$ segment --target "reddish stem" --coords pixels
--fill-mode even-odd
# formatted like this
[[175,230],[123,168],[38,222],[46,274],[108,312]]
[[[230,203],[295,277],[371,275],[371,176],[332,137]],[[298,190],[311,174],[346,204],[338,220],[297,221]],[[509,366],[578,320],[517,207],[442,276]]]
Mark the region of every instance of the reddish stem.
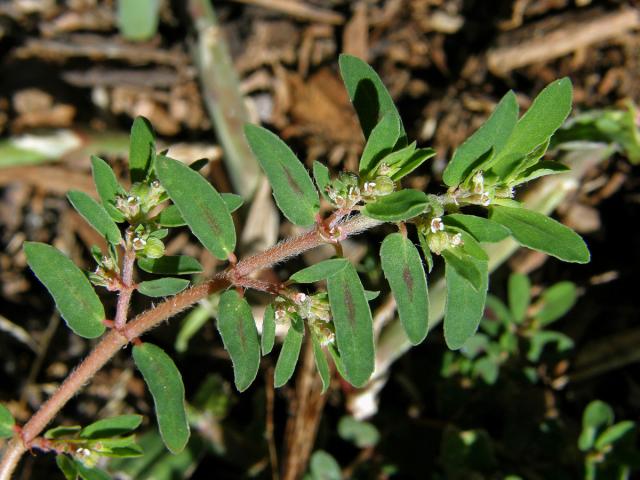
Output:
[[[26,448],[53,419],[63,406],[85,386],[95,374],[118,352],[129,343],[129,339],[135,339],[164,321],[210,295],[231,286],[233,275],[230,270],[224,270],[205,283],[193,287],[171,298],[140,314],[124,325],[120,331],[112,330],[103,337],[91,352],[65,380],[58,389],[40,408],[22,428],[22,439],[13,438],[7,447],[0,463],[0,480],[9,480]],[[326,242],[317,228],[296,237],[283,241],[265,251],[238,262],[234,269],[236,278],[247,277],[250,273],[267,268],[301,254]],[[381,224],[381,222],[357,215],[342,224],[342,232],[345,237],[355,235]]]
[[129,306],[133,290],[134,290],[133,277],[133,269],[136,256],[135,251],[129,242],[127,241],[124,254],[122,270],[122,276],[121,280],[122,286],[119,293],[114,322],[114,328],[117,330],[122,330],[126,324],[127,320]]

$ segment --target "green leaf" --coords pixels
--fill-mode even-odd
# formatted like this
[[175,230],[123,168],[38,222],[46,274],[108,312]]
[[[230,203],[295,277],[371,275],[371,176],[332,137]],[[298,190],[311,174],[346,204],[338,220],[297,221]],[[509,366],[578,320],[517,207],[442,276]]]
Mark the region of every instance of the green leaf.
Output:
[[27,262],[38,279],[43,283],[54,299],[57,307],[66,323],[77,335],[87,338],[96,338],[104,333],[105,327],[102,321],[106,318],[103,306],[89,281],[84,274],[69,258],[53,247],[42,243],[32,242],[25,242],[24,249],[27,258]]
[[142,415],[131,414],[129,415],[123,415],[99,420],[82,429],[79,435],[83,438],[92,439],[103,439],[126,434],[138,428],[142,421]]
[[93,448],[99,455],[114,458],[126,458],[143,456],[145,452],[142,449],[136,442],[134,434],[126,437],[106,438],[100,438],[98,442],[93,443]]
[[496,359],[487,356],[480,359],[473,364],[473,375],[482,378],[487,384],[492,385],[497,381],[499,374],[499,365]]
[[177,352],[182,353],[187,352],[190,340],[196,335],[212,316],[212,307],[203,301],[201,304],[194,308],[185,316],[180,325],[179,331],[175,339],[174,347]]
[[97,467],[88,467],[76,459],[75,462],[78,474],[82,480],[112,480],[110,476],[106,472],[101,469]]
[[275,340],[276,323],[275,318],[275,307],[271,302],[265,309],[263,319],[261,343],[262,352],[263,356],[269,354],[273,348]]
[[381,263],[384,274],[388,281],[397,304],[401,323],[411,343],[416,345],[422,342],[428,333],[428,324],[429,304],[426,277],[420,256],[417,249],[410,240],[398,232],[385,237],[380,251]]
[[379,297],[380,293],[380,291],[375,291],[365,290],[365,298],[366,298],[369,303]]
[[229,212],[232,213],[237,210],[243,205],[244,201],[243,197],[237,194],[225,192],[220,194],[223,200],[224,201]]
[[304,334],[304,325],[300,318],[292,319],[290,327],[286,336],[276,364],[274,375],[274,387],[278,388],[284,385],[293,375],[299,356]]
[[182,255],[176,256],[165,256],[155,259],[143,258],[139,258],[137,262],[140,269],[149,273],[167,275],[183,275],[199,273],[203,271],[202,265],[193,257]]
[[577,299],[577,290],[575,284],[569,281],[564,281],[555,284],[543,292],[540,298],[539,302],[541,306],[540,310],[536,313],[535,317],[541,326],[546,326],[565,315],[574,305]]
[[516,186],[544,176],[563,173],[570,171],[570,168],[563,164],[553,161],[543,161],[522,172],[511,186]]
[[342,480],[342,474],[340,466],[334,458],[328,453],[322,450],[318,450],[311,455],[310,465],[310,469],[313,480]]
[[543,252],[567,262],[580,263],[587,263],[590,259],[590,253],[582,238],[571,229],[543,214],[523,208],[517,208],[494,205],[490,210],[490,219],[502,224],[510,230],[513,236],[521,245]]
[[[369,137],[371,132],[380,119],[389,112],[400,119],[397,109],[387,89],[376,72],[365,62],[357,57],[341,53],[339,60],[340,72],[348,94],[358,116],[365,138]],[[404,128],[400,129],[404,136]]]
[[595,441],[597,432],[603,428],[612,425],[614,420],[614,413],[611,407],[605,402],[598,400],[593,400],[588,405],[583,413],[582,426],[582,431],[578,440],[578,445],[581,451],[586,451],[591,449]]
[[[511,312],[503,302],[495,296],[488,294],[486,300],[485,318],[492,320],[496,320],[501,323],[504,327],[508,327],[514,320]],[[495,327],[484,328],[488,325],[485,321],[481,326],[485,331],[489,331],[493,337],[498,334],[499,328],[499,323]]]
[[481,282],[475,289],[449,262],[445,262],[445,272],[447,292],[444,321],[444,328],[445,340],[449,348],[453,350],[461,348],[465,343],[476,331],[483,315],[488,283],[488,266],[486,261],[477,260],[470,257],[470,261],[474,263],[477,270],[481,271]]
[[[131,128],[131,133],[129,155],[129,166],[131,181],[132,183],[144,181],[151,169],[152,165],[152,158],[155,153],[155,140],[152,126],[146,118],[140,116],[135,118]],[[137,0],[129,0],[133,3]],[[143,0],[144,3],[149,0]]]
[[479,216],[455,213],[441,217],[445,225],[459,228],[469,233],[479,242],[498,242],[510,236],[510,232],[507,228],[500,224],[491,220]]
[[595,443],[596,450],[603,450],[608,446],[620,440],[635,430],[636,426],[633,421],[622,421],[608,428],[599,435]]
[[356,387],[365,385],[374,369],[374,350],[372,317],[362,284],[355,269],[349,262],[344,268],[327,279],[327,287],[335,329],[337,346],[345,368],[346,380]]
[[235,250],[236,236],[234,223],[223,199],[210,183],[201,175],[180,162],[164,156],[159,156],[156,165],[158,177],[182,216],[194,234],[206,248],[218,258],[224,260]]
[[492,114],[482,126],[470,137],[464,143],[458,147],[443,174],[443,181],[449,187],[461,184],[472,172],[476,166],[477,160],[492,148],[496,151],[502,149],[514,128],[517,120],[519,107],[514,93],[510,90],[500,101]]
[[182,451],[187,443],[190,433],[185,407],[185,392],[182,378],[179,371],[171,358],[159,347],[150,343],[145,343],[133,346],[133,356],[135,364],[141,372],[154,400],[156,415],[160,433],[164,443],[171,452],[176,454]]
[[65,425],[52,428],[46,431],[44,435],[45,439],[61,439],[67,437],[76,437],[79,432],[81,431],[82,427],[78,425],[74,425],[68,426]]
[[551,343],[555,343],[558,351],[562,352],[571,348],[574,346],[573,340],[565,334],[559,332],[548,330],[538,331],[531,336],[529,349],[527,353],[527,359],[531,362],[538,362],[546,345]]
[[115,207],[116,195],[124,193],[124,189],[120,185],[117,180],[115,174],[107,162],[100,158],[95,156],[91,156],[92,172],[93,179],[99,196],[105,209],[114,221],[119,222],[123,222],[125,218],[124,214]]
[[452,249],[444,250],[441,254],[447,267],[455,270],[458,275],[467,282],[472,289],[477,290],[481,286],[483,273],[478,266],[478,262],[471,256],[462,254],[459,250],[459,248],[454,248]]
[[68,455],[64,454],[57,454],[56,457],[56,464],[63,474],[66,480],[77,480],[78,476],[78,470],[76,464]]
[[230,356],[233,364],[235,385],[240,392],[246,390],[254,380],[258,371],[260,360],[260,349],[257,330],[250,306],[245,299],[240,297],[236,291],[228,290],[221,295],[220,300],[217,326],[223,341],[224,345]]
[[116,245],[120,243],[122,239],[120,231],[117,225],[112,218],[107,212],[105,208],[85,193],[80,191],[70,191],[67,195],[70,202],[78,212],[94,229],[110,243]]
[[526,275],[517,273],[512,273],[509,278],[508,283],[508,293],[509,307],[513,316],[513,320],[520,325],[524,321],[527,310],[530,304],[531,296],[531,285],[529,279]]
[[289,280],[296,283],[313,283],[325,280],[345,267],[350,262],[343,258],[334,258],[325,260],[305,268],[292,275]]
[[426,161],[436,155],[436,151],[430,148],[422,148],[415,151],[409,158],[402,162],[402,164],[397,166],[398,170],[390,175],[390,178],[395,181],[398,181],[416,169]]
[[268,130],[256,125],[246,124],[245,129],[245,135],[251,148],[268,178],[271,185],[276,203],[287,219],[296,225],[305,226],[310,226],[314,224],[319,208],[319,199],[318,194],[306,169],[287,145],[277,136]]
[[352,443],[359,448],[366,448],[375,446],[380,441],[380,434],[375,426],[371,423],[358,420],[350,416],[344,416],[339,420],[338,427],[338,433],[341,438]]
[[322,393],[325,393],[330,386],[331,378],[328,362],[321,345],[320,341],[317,336],[313,331],[313,329],[309,329],[312,343],[316,367],[322,382]]
[[376,170],[376,168],[383,158],[391,153],[396,143],[402,134],[402,126],[399,118],[394,112],[389,112],[383,116],[379,123],[375,127],[368,138],[359,163],[359,172],[362,177],[367,176]]
[[176,227],[185,226],[186,223],[179,211],[177,205],[169,205],[160,212],[154,219],[160,226],[167,227]]
[[426,194],[420,191],[409,189],[404,189],[379,198],[374,202],[367,204],[362,211],[363,214],[371,218],[383,221],[403,221],[415,217],[423,212],[428,203],[428,198]]
[[0,404],[0,438],[11,438],[14,434],[13,429],[15,425],[15,421],[12,415],[8,409],[2,404]]
[[118,27],[122,36],[128,40],[135,41],[142,41],[147,40],[153,37],[157,30],[159,20],[160,0],[118,0],[117,19]]
[[498,153],[496,159],[491,168],[492,172],[499,178],[503,178],[514,169],[513,165],[518,163],[529,153],[548,140],[551,136],[564,122],[571,110],[572,98],[572,87],[570,79],[566,77],[551,83],[541,91],[525,114],[520,119],[517,123],[503,150]]
[[137,290],[142,294],[149,297],[163,297],[175,295],[185,289],[190,284],[189,280],[177,278],[166,277],[160,279],[140,282],[138,285]]
[[[157,221],[160,226],[171,227],[178,227],[187,225],[176,205],[170,205],[164,209],[156,216],[154,220]],[[244,199],[239,195],[231,193],[221,193],[222,200],[224,201],[229,212],[232,213],[239,209],[243,205]]]
[[327,188],[331,182],[329,169],[323,164],[316,160],[313,164],[313,174],[317,188],[318,190],[325,199],[330,202],[331,200],[327,192]]

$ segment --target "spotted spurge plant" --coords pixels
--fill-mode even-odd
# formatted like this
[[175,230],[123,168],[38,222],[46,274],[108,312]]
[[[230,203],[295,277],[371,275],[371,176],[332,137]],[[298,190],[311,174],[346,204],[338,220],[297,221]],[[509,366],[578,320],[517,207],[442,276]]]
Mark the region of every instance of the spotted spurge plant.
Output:
[[[69,192],[70,203],[108,243],[108,250],[92,249],[97,268],[86,276],[66,255],[49,245],[26,241],[24,249],[30,268],[51,293],[64,320],[77,336],[101,339],[92,352],[24,426],[17,427],[4,407],[0,412],[0,435],[13,437],[0,466],[0,479],[9,478],[23,452],[33,448],[57,453],[60,466],[68,478],[96,478],[95,457],[102,455],[135,455],[140,453],[130,433],[139,423],[138,416],[99,420],[117,428],[67,427],[40,435],[67,401],[115,354],[127,345],[153,397],[160,434],[171,453],[182,451],[190,435],[184,405],[185,389],[172,358],[159,347],[140,339],[142,333],[215,292],[221,293],[216,326],[232,361],[236,388],[245,391],[256,378],[261,356],[272,352],[277,324],[288,330],[275,366],[275,387],[283,386],[292,377],[305,336],[312,346],[325,391],[331,382],[330,359],[340,376],[355,387],[365,386],[374,369],[374,334],[369,302],[377,293],[365,291],[355,266],[341,255],[340,241],[384,223],[397,227],[380,245],[380,264],[397,303],[399,318],[412,344],[422,343],[429,329],[428,277],[438,256],[443,259],[448,292],[443,334],[450,349],[459,349],[475,333],[483,314],[488,284],[488,258],[481,244],[514,237],[520,244],[569,262],[587,263],[590,253],[578,234],[549,217],[526,209],[514,197],[514,189],[529,180],[566,171],[565,165],[544,159],[552,135],[562,124],[571,110],[572,88],[568,77],[549,84],[521,118],[514,92],[506,93],[484,125],[456,149],[442,177],[446,187],[438,195],[403,187],[403,179],[435,155],[435,151],[410,142],[398,112],[380,78],[369,65],[353,56],[340,57],[340,71],[366,140],[357,172],[342,172],[333,178],[325,165],[315,162],[312,176],[287,145],[268,129],[247,124],[245,136],[271,185],[275,200],[285,219],[307,231],[241,261],[236,258],[236,234],[231,213],[242,204],[239,196],[219,193],[198,171],[203,162],[187,165],[156,151],[152,128],[142,117],[133,122],[129,162],[131,189],[124,189],[105,160],[92,157],[93,174],[100,203],[81,192]],[[187,227],[206,249],[229,265],[209,280],[191,286],[189,276],[203,269],[193,257],[165,255],[163,241],[170,229]],[[254,278],[252,274],[323,244],[335,245],[336,257],[308,266],[277,285]],[[266,307],[261,336],[244,293],[249,288],[273,294],[273,301]],[[128,309],[133,294],[168,298],[130,320]],[[115,313],[106,312],[94,288],[104,288],[119,295]],[[135,268],[159,277],[136,283]],[[321,201],[330,206],[330,213],[321,216]]]

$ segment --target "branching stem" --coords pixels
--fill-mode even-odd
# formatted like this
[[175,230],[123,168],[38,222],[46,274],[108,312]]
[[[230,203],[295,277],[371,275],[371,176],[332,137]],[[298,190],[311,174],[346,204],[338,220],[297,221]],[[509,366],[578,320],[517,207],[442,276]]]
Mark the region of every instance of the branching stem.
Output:
[[[138,315],[131,322],[126,322],[126,313],[131,294],[130,288],[124,307],[124,324],[120,330],[113,329],[103,337],[91,352],[65,380],[58,389],[40,408],[22,428],[21,438],[14,437],[6,449],[0,465],[0,480],[9,480],[20,459],[31,444],[69,400],[79,392],[104,365],[118,352],[129,343],[129,339],[134,339],[213,293],[232,286],[234,277],[239,279],[297,256],[326,242],[317,227],[296,237],[285,240],[266,250],[238,262],[233,269],[222,271],[206,282],[191,288],[173,297]],[[340,226],[342,235],[346,238],[370,229],[383,223],[358,215],[344,221]],[[123,282],[127,285],[132,285],[132,279],[126,280],[125,268],[130,260],[131,277],[135,254],[128,261],[125,253],[123,272]],[[117,304],[120,309],[120,301],[124,302],[122,292]]]

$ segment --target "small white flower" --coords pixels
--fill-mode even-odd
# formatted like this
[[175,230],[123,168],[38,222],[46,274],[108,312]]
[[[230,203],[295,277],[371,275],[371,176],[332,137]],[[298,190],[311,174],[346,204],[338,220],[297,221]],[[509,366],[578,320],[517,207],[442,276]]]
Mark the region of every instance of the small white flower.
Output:
[[439,231],[443,231],[445,227],[440,217],[436,217],[431,220],[430,225],[430,229],[432,233],[435,233]]
[[451,245],[455,247],[462,245],[464,243],[462,237],[461,233],[458,233],[451,237]]

